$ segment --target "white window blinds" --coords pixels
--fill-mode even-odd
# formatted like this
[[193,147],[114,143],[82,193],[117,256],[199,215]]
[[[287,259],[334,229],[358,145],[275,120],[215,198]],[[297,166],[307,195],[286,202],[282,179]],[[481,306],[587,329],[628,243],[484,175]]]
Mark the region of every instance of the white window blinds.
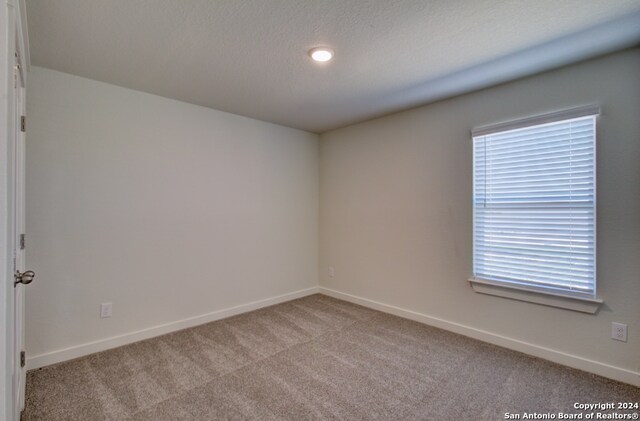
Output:
[[496,131],[483,129],[473,137],[474,152],[474,278],[504,285],[547,293],[591,298],[595,297],[595,114],[548,122],[548,118],[539,120],[545,123],[532,125],[529,120],[526,127]]

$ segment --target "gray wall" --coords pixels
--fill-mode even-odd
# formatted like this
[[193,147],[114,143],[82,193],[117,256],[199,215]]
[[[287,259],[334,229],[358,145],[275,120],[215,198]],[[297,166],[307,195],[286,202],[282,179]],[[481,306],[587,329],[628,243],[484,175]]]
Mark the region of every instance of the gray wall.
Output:
[[[170,323],[243,304],[317,286],[318,232],[318,136],[313,134],[36,67],[31,71],[28,101],[29,126],[27,144],[27,204],[28,266],[37,272],[37,279],[27,290],[26,348],[32,357]],[[113,318],[99,319],[99,309],[101,302],[113,302]]]
[[[323,287],[430,316],[437,319],[562,353],[636,373],[640,367],[640,51],[635,49],[341,129],[321,135],[320,228],[320,282]],[[474,293],[467,281],[472,271],[472,148],[470,130],[474,127],[592,103],[600,103],[603,111],[597,130],[597,280],[598,294],[605,302],[600,312],[594,315]],[[629,324],[628,344],[610,340],[612,320]],[[336,276],[331,279],[326,273],[329,265],[335,266]]]

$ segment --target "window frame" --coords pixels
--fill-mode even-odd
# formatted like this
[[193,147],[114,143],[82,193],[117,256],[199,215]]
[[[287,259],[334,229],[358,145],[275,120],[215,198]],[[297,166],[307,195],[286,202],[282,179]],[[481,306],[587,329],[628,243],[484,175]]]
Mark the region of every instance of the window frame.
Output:
[[476,160],[472,156],[472,184],[473,188],[472,201],[473,218],[472,225],[472,235],[473,239],[472,252],[472,276],[468,279],[475,292],[523,301],[589,313],[596,313],[604,300],[597,297],[597,159],[597,137],[598,119],[601,114],[600,105],[587,105],[520,119],[474,128],[471,132],[472,147],[474,147],[474,138],[539,125],[590,116],[594,116],[594,157],[593,176],[594,180],[593,219],[593,236],[594,240],[593,259],[594,272],[593,287],[593,294],[575,294],[565,291],[554,291],[550,288],[546,289],[517,284],[516,279],[512,285],[507,281],[495,281],[475,277],[476,247],[476,208],[475,204],[476,188],[475,172]]

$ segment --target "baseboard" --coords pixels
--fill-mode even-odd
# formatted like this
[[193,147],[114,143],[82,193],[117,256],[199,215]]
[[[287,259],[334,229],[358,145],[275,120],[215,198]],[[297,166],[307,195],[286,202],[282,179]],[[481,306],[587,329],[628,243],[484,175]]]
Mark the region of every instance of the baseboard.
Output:
[[65,361],[132,343],[191,327],[226,318],[258,309],[318,293],[320,287],[312,287],[301,290],[228,308],[201,315],[132,332],[117,336],[78,345],[34,356],[27,359],[27,369],[34,369]]
[[432,326],[453,332],[485,342],[493,344],[567,366],[640,387],[640,372],[633,371],[548,348],[529,343],[442,319],[349,294],[323,287],[319,287],[320,293],[387,313],[416,321]]

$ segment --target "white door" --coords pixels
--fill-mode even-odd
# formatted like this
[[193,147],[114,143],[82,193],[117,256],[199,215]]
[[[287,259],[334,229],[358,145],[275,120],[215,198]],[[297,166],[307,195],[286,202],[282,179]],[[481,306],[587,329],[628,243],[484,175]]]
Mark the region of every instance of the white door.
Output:
[[[27,283],[32,277],[24,272],[24,250],[20,248],[21,235],[24,231],[24,136],[20,126],[21,118],[24,113],[26,75],[25,71],[29,61],[24,0],[5,0],[0,6],[0,221],[0,420],[17,421],[24,402],[25,371],[21,363],[21,352],[23,348],[24,283],[14,284],[18,280]],[[23,60],[18,59],[18,55],[22,56]]]
[[14,137],[13,158],[14,201],[13,224],[14,239],[13,244],[14,255],[13,264],[13,270],[15,274],[14,287],[14,331],[13,398],[17,414],[24,408],[26,373],[24,347],[24,290],[26,286],[33,278],[33,272],[25,271],[25,211],[24,207],[25,171],[25,123],[24,119],[25,113],[25,90],[23,80],[22,66],[19,58],[16,54],[14,94],[15,118],[16,129]]

